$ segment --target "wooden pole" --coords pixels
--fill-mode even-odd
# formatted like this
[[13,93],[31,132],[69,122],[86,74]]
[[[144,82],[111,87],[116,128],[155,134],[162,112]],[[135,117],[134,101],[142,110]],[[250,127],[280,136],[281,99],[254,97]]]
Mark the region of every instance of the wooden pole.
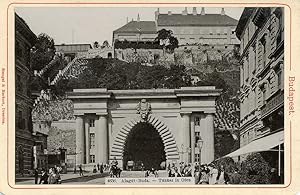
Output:
[[281,144],[279,144],[278,155],[278,174],[280,177],[281,167]]

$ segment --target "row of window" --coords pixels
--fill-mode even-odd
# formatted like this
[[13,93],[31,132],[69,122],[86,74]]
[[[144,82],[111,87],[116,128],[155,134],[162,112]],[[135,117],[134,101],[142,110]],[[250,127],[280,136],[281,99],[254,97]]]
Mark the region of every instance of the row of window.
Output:
[[[263,85],[255,87],[254,90],[251,90],[248,95],[243,101],[241,105],[241,118],[244,118],[245,115],[249,113],[254,109],[257,107],[260,107],[266,104],[267,99],[275,92],[278,90],[283,88],[283,77],[282,70],[280,70],[276,72],[276,73],[272,78],[268,79],[267,80]],[[269,79],[270,80],[274,80],[274,83],[270,83]]]
[[[281,9],[279,9],[280,14],[272,14],[270,17],[270,23],[268,27],[264,31],[261,37],[257,39],[255,43],[250,46],[247,53],[243,59],[243,66],[241,70],[241,85],[243,85],[250,76],[252,71],[254,75],[257,69],[262,70],[267,64],[269,59],[269,55],[273,53],[278,45],[282,42],[284,37],[283,34],[284,33],[283,28],[283,14],[281,13]],[[245,30],[243,37],[241,41],[241,53],[245,53],[244,49],[249,43],[255,32],[257,28],[251,20],[248,26]]]
[[214,35],[212,34],[221,35],[226,35],[230,33],[233,34],[235,33],[235,31],[234,29],[222,28],[215,28],[211,27],[213,28],[186,28],[174,29],[170,29],[172,30],[174,34],[201,34],[208,35],[206,34]]

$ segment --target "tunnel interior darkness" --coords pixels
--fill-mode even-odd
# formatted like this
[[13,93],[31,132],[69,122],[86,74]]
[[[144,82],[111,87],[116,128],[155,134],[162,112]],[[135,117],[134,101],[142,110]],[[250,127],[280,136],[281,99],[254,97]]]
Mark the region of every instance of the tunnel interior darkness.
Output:
[[130,132],[126,140],[123,156],[123,165],[124,165],[123,169],[128,169],[127,165],[128,161],[133,161],[135,165],[134,164],[133,170],[141,170],[141,164],[143,163],[145,169],[151,169],[152,167],[156,169],[161,169],[160,164],[164,161],[166,161],[166,159],[163,142],[158,132],[151,124],[144,122],[136,124]]

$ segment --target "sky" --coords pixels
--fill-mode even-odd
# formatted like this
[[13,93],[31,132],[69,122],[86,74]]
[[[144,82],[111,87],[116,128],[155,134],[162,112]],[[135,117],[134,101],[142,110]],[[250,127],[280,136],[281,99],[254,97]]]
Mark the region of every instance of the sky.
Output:
[[[130,22],[132,19],[136,20],[139,13],[141,21],[154,21],[154,13],[158,7],[93,7],[81,6],[83,7],[16,7],[15,12],[24,19],[34,33],[37,35],[44,32],[54,39],[55,44],[82,43],[89,43],[91,44],[97,40],[101,45],[106,39],[111,45],[112,39],[112,32],[126,24],[127,18]],[[239,20],[241,14],[244,8],[240,7],[231,8],[229,7],[225,7],[225,13],[233,18]],[[182,13],[183,7],[160,7],[160,13],[167,13],[168,11],[172,11],[172,13]],[[221,8],[205,7],[205,13],[221,13]],[[188,7],[188,13],[192,13],[192,7]],[[201,7],[197,7],[198,14],[201,10]]]

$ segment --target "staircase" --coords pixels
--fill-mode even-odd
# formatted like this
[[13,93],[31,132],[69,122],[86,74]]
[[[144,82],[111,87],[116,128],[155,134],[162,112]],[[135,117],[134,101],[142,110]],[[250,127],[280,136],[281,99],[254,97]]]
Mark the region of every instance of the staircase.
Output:
[[75,57],[72,61],[68,63],[68,64],[63,70],[59,71],[57,75],[55,77],[51,82],[50,85],[55,85],[61,80],[59,79],[66,78],[74,77],[76,78],[79,74],[83,73],[82,72],[85,68],[85,66],[88,62],[89,61],[80,57]]
[[39,76],[39,77],[43,76],[44,73],[48,70],[56,63],[60,60],[62,60],[62,54],[58,52],[56,52],[52,59],[45,67],[35,74],[35,76]]

